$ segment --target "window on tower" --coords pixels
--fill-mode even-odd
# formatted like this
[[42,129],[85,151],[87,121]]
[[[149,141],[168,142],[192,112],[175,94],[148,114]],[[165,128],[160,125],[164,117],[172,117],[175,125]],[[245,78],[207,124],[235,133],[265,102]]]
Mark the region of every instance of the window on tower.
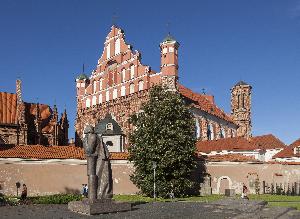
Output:
[[109,101],[109,91],[107,89],[106,94],[106,101]]
[[125,91],[125,86],[124,84],[121,88],[121,96],[125,96],[126,92],[125,94],[126,89]]
[[117,89],[116,87],[113,91],[113,99],[116,99],[117,97]]
[[92,105],[96,105],[96,96],[93,96],[92,101]]
[[245,108],[245,94],[242,94],[242,108]]
[[87,98],[86,101],[86,107],[89,108],[91,103],[89,102],[91,102],[89,98]]

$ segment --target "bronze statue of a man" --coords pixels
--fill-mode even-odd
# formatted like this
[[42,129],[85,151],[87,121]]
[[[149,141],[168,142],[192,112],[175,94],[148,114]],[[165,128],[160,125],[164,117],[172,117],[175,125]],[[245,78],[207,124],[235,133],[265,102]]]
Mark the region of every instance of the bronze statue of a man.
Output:
[[90,200],[101,199],[111,199],[113,194],[112,189],[113,182],[112,181],[112,173],[111,166],[109,158],[109,152],[106,145],[103,143],[102,139],[101,134],[96,134],[93,127],[89,125],[84,129],[85,137],[83,141],[83,144],[87,158],[87,171],[89,188],[89,192],[88,196]]

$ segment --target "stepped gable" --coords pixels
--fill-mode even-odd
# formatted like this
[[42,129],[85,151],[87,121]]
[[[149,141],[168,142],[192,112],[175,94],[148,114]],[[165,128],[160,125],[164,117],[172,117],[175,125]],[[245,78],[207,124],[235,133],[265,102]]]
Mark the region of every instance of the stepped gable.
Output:
[[16,125],[17,123],[17,95],[12,93],[2,92],[0,92],[0,124],[11,124]]
[[197,141],[196,146],[196,147],[199,152],[209,153],[212,151],[220,151],[224,150],[231,151],[252,151],[256,149],[256,146],[245,138],[243,137],[236,137],[232,138],[225,138],[216,140],[202,141]]
[[300,145],[300,139],[297,140],[278,153],[273,156],[273,158],[283,158],[296,157],[300,157],[300,154],[296,154],[294,153],[294,149],[295,147],[299,147]]
[[253,137],[251,138],[251,142],[255,144],[257,147],[257,149],[271,149],[286,148],[286,145],[280,140],[273,135],[272,134],[269,134],[260,136]]
[[[18,146],[10,145],[0,146],[0,158],[12,158],[35,159],[77,159],[84,160],[86,159],[84,149],[80,147],[70,146],[54,146],[32,145],[28,145],[24,146],[16,145]],[[124,152],[110,152],[110,159],[115,160],[127,160],[129,154]]]
[[213,100],[213,96],[199,94],[194,92],[193,91],[178,83],[178,90],[181,95],[193,101],[194,102],[193,106],[201,110],[220,118],[232,123],[234,123],[231,117],[224,112],[224,111],[220,109],[214,104]]

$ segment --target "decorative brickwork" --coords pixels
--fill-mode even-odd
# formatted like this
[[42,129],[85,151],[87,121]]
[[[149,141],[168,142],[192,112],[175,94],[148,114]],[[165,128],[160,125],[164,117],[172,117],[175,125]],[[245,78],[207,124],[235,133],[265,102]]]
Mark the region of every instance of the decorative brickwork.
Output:
[[148,66],[142,64],[140,52],[132,50],[132,46],[126,43],[124,31],[113,25],[110,32],[106,38],[102,55],[98,61],[96,68],[91,73],[90,78],[84,74],[80,74],[76,80],[77,96],[77,113],[75,125],[75,141],[76,145],[82,145],[83,131],[87,124],[95,125],[98,121],[103,119],[109,112],[115,121],[119,124],[125,137],[125,145],[128,145],[128,136],[132,128],[128,121],[130,115],[139,112],[141,106],[148,98],[150,87],[156,84],[160,84],[175,92],[179,92],[187,104],[191,106],[191,110],[195,116],[195,122],[197,129],[197,138],[200,140],[209,140],[232,137],[236,136],[238,126],[229,114],[227,114],[214,103],[214,97],[210,95],[198,94],[178,83],[178,54],[179,44],[174,38],[169,35],[160,43],[161,61],[160,72],[155,72]]
[[252,136],[252,132],[251,131],[252,127],[251,120],[251,91],[252,87],[246,83],[242,81],[238,83],[231,89],[231,110],[232,110],[231,114],[234,121],[239,127],[237,131],[237,136],[240,136],[248,138]]

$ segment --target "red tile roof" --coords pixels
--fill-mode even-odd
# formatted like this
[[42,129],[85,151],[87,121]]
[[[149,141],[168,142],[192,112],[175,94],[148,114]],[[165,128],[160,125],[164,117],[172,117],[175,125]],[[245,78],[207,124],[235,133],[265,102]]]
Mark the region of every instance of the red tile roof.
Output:
[[8,93],[4,92],[0,92],[0,124],[17,124],[17,98],[16,94]]
[[[0,158],[13,158],[36,159],[78,159],[82,160],[86,159],[83,148],[79,147],[71,146],[50,146],[34,145],[18,146],[20,145],[14,146],[11,145],[7,146],[0,146]],[[110,159],[115,160],[126,160],[128,157],[128,153],[124,152],[110,152]]]
[[300,154],[294,154],[294,148],[300,146],[300,139],[297,140],[287,147],[278,153],[273,156],[273,158],[285,158],[296,157],[300,157]]
[[247,156],[240,154],[227,154],[225,155],[217,155],[209,156],[207,157],[207,161],[214,162],[220,162],[224,161],[233,162],[257,162],[259,161],[255,159],[254,156]]
[[213,102],[213,97],[208,95],[204,95],[196,93],[180,84],[178,84],[178,89],[181,95],[193,101],[194,102],[193,106],[201,110],[213,115],[230,122],[233,123],[234,123],[231,117],[228,115],[222,110],[217,107]]
[[268,134],[266,135],[265,135],[253,137],[249,140],[252,142],[256,145],[258,149],[269,149],[284,148],[287,146],[281,141],[273,135],[272,134]]
[[246,138],[240,137],[235,137],[233,138],[227,138],[216,140],[202,141],[198,141],[196,144],[197,150],[200,152],[209,153],[212,151],[220,151],[224,150],[231,151],[251,151],[256,149],[255,145],[247,140]]

